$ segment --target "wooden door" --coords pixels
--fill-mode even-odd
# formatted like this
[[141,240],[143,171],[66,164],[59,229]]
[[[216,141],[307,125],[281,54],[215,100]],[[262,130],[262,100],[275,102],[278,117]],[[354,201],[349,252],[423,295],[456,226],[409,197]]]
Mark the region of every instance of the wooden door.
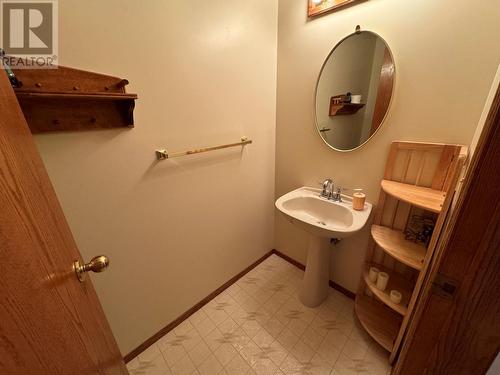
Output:
[[109,375],[128,374],[119,351],[92,284],[88,277],[82,284],[78,281],[72,268],[73,262],[81,257],[17,101],[6,75],[0,67],[0,375],[63,375],[98,374]]
[[[500,349],[500,153],[500,88],[496,94],[477,149],[467,176],[442,247],[426,282],[420,304],[416,311],[398,361],[392,374],[413,375],[431,374],[446,375],[484,375]],[[448,284],[444,289],[440,287],[444,281]]]
[[381,125],[386,115],[391,99],[394,86],[394,81],[395,65],[391,54],[388,48],[385,49],[380,75],[378,90],[372,121],[370,136],[374,134]]

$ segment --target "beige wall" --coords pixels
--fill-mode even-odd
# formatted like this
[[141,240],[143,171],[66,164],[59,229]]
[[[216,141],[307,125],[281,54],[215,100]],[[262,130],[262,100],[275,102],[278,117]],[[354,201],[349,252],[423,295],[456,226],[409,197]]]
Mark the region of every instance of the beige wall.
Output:
[[[138,94],[135,129],[44,135],[37,136],[36,140],[83,256],[86,260],[97,254],[106,253],[111,259],[110,271],[92,277],[122,352],[128,352],[258,258],[273,247],[273,223],[277,25],[277,2],[265,0],[208,1],[120,0],[61,0],[60,5],[60,50],[61,64],[128,78],[131,83],[129,90]],[[173,150],[237,141],[244,134],[255,141],[243,151],[235,149],[155,163],[153,150],[164,145]]]
[[[307,21],[304,3],[294,0],[280,0],[279,4],[276,179],[276,197],[302,185],[316,186],[316,182],[331,176],[336,184],[352,188],[365,188],[369,201],[377,203],[381,176],[390,142],[394,140],[407,140],[470,143],[500,59],[499,39],[500,31],[500,3],[496,0],[473,2],[466,0],[446,1],[424,0],[415,1],[387,0],[371,0],[349,8]],[[385,124],[370,142],[357,151],[346,153],[335,152],[327,147],[319,137],[315,128],[313,110],[314,89],[318,73],[331,48],[341,39],[352,32],[358,23],[365,30],[372,30],[385,39],[394,54],[396,66],[396,86],[394,99]],[[333,249],[331,279],[351,290],[356,290],[368,238],[368,230],[353,237],[343,240]],[[275,230],[275,243],[277,249],[302,262],[306,260],[307,236],[277,214]]]

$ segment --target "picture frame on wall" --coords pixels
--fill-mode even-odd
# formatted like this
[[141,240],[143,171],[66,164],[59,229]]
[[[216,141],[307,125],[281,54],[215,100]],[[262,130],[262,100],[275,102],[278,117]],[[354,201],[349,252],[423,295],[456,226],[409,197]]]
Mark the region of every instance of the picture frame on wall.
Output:
[[308,0],[308,17],[313,17],[324,13],[338,10],[348,6],[355,5],[362,2],[367,0]]

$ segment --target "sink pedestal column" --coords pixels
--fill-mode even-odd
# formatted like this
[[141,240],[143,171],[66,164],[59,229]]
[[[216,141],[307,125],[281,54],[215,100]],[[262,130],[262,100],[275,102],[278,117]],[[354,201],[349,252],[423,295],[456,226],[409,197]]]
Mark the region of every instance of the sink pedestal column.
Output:
[[304,278],[303,279],[299,294],[299,298],[302,303],[309,307],[315,307],[319,305],[327,298],[329,289],[330,260],[331,256],[330,239],[317,236],[310,235],[309,238],[307,261]]

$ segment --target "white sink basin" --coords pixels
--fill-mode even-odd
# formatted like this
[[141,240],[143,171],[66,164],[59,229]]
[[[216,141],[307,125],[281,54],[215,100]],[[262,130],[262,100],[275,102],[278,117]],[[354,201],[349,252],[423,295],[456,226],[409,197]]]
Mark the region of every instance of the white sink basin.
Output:
[[340,239],[350,236],[364,227],[370,215],[372,208],[371,203],[366,203],[363,211],[357,211],[352,208],[352,200],[350,196],[342,195],[343,202],[335,202],[321,197],[321,190],[307,187],[302,187],[284,195],[277,200],[275,204],[278,210],[283,213],[288,220],[309,233],[309,243],[306,269],[299,294],[300,299],[305,306],[315,307],[321,304],[327,297],[329,285],[331,249],[330,238]]
[[302,187],[286,194],[279,198],[276,202],[276,207],[293,223],[312,234],[320,237],[335,238],[341,239],[349,236],[363,228],[369,218],[372,208],[371,203],[365,203],[365,209],[361,211],[352,210],[352,199],[348,196],[342,195],[343,202],[335,202],[324,198],[320,196],[321,190],[307,187]]

